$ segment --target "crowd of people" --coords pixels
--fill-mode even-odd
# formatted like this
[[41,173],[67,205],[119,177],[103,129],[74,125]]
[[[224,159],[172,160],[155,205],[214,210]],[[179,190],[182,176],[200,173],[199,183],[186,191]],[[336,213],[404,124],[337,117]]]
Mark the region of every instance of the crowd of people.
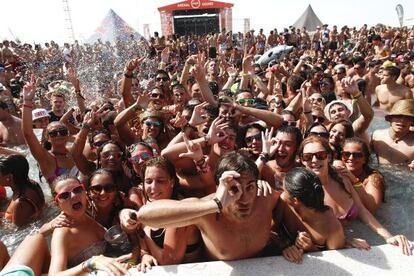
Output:
[[[92,44],[65,43],[63,47],[54,42],[36,45],[4,40],[0,45],[0,199],[7,202],[1,218],[21,228],[41,219],[46,208],[59,208],[62,212],[39,229],[38,233],[25,238],[10,258],[5,245],[0,242],[0,276],[15,273],[61,275],[79,275],[99,269],[112,275],[124,275],[132,265],[144,272],[154,266],[213,260],[235,260],[253,257],[282,255],[291,262],[300,263],[305,252],[353,247],[368,250],[371,246],[362,238],[346,237],[344,229],[352,220],[360,219],[387,243],[399,247],[402,254],[412,255],[412,244],[404,235],[389,232],[374,216],[385,200],[387,183],[380,170],[371,167],[371,153],[375,153],[379,165],[398,165],[408,170],[414,170],[414,28],[395,28],[382,26],[355,28],[322,25],[313,33],[291,27],[279,33],[275,28],[267,37],[262,30],[235,34],[225,31],[201,35],[162,37],[157,33],[148,41],[142,38],[112,43],[99,41]],[[107,234],[115,227],[121,229],[119,235],[126,235],[122,252],[116,255]],[[266,64],[258,64],[259,56],[279,45],[294,46]],[[40,179],[30,179],[28,158],[15,146],[26,146],[37,163]],[[374,109],[390,123],[388,128],[375,130],[370,138],[367,131],[374,117]],[[53,196],[51,207],[40,182],[47,183]],[[11,190],[12,196],[7,199],[5,187]],[[45,241],[51,235],[50,247]]]

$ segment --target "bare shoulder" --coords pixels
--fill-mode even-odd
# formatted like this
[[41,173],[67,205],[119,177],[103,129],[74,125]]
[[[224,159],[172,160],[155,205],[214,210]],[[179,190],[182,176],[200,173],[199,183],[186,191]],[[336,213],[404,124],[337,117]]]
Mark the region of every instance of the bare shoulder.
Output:
[[377,129],[379,130],[375,130],[372,135],[372,140],[385,140],[383,139],[384,135],[387,135],[387,130],[389,129]]

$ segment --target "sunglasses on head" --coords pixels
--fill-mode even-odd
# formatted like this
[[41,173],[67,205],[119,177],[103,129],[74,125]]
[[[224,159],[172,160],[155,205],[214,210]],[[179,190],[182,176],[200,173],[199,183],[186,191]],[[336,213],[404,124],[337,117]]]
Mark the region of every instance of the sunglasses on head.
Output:
[[238,100],[238,103],[241,105],[247,104],[251,105],[255,103],[255,99],[242,99]]
[[294,126],[295,128],[296,124],[296,121],[283,121],[282,124],[282,126]]
[[353,152],[343,151],[342,154],[341,153],[343,159],[349,159],[351,156],[352,154],[353,158],[358,159],[364,157],[364,154],[361,152]]
[[53,130],[49,132],[48,133],[49,136],[53,138],[53,137],[57,137],[58,135],[61,136],[67,136],[68,134],[68,130],[64,128],[61,129]]
[[326,151],[319,151],[321,152],[309,153],[303,153],[302,156],[302,160],[306,162],[310,161],[312,160],[314,156],[319,160],[325,160],[327,158],[328,154]]
[[96,148],[98,148],[103,145],[103,144],[107,142],[108,141],[102,140],[104,141],[98,141],[93,143],[93,146]]
[[320,116],[312,115],[313,121],[316,122],[320,123],[321,125],[325,120],[325,118]]
[[245,140],[246,144],[249,144],[253,142],[253,140],[259,141],[258,140],[262,141],[261,140],[262,136],[261,137],[261,133],[258,133],[258,134],[247,137],[245,137]]
[[151,126],[157,127],[161,127],[161,122],[157,121],[148,121],[148,120],[144,122],[146,126],[150,127]]
[[329,133],[325,132],[309,132],[309,135],[307,136],[314,135],[324,138],[328,139],[329,137]]
[[55,196],[55,202],[61,201],[65,201],[71,198],[72,193],[73,194],[75,195],[80,194],[86,190],[82,184],[79,185],[74,187],[71,191],[67,191],[60,193]]
[[323,98],[321,97],[317,98],[310,98],[311,103],[312,102],[316,102],[320,103],[323,102]]
[[132,158],[129,159],[131,163],[140,163],[148,160],[153,157],[153,154],[150,152],[143,152],[141,153],[130,157]]
[[105,183],[103,184],[98,184],[94,185],[89,188],[91,192],[98,194],[99,194],[103,191],[105,191],[105,193],[111,193],[115,191],[116,189],[116,185],[112,183]]
[[116,159],[120,159],[122,156],[123,155],[122,152],[116,151],[105,151],[107,152],[103,152],[102,151],[101,156],[103,159],[107,159],[111,157],[111,156],[115,158]]
[[150,96],[151,99],[164,99],[164,95],[159,93],[151,93]]
[[167,77],[156,77],[156,81],[158,81],[158,82],[162,80],[163,81],[167,81],[170,79]]

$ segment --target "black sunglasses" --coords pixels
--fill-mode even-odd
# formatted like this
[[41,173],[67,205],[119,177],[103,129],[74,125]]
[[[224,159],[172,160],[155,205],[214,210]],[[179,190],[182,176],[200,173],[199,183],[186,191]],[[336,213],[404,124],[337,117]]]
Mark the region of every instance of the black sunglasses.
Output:
[[90,187],[90,191],[97,194],[102,193],[100,192],[105,191],[105,193],[111,193],[115,191],[116,189],[116,188],[115,184],[111,183],[106,183],[108,184],[99,184],[91,186]]
[[247,137],[245,137],[245,140],[246,144],[249,144],[253,142],[253,140],[259,141],[258,140],[262,141],[261,140],[262,136],[261,137],[261,133],[258,133],[258,134]]
[[108,141],[104,140],[102,141],[98,141],[93,143],[93,146],[96,148],[98,148]]
[[49,136],[53,138],[59,136],[57,135],[62,136],[67,136],[68,134],[68,130],[64,128],[61,129],[53,130],[49,132],[48,133]]
[[353,152],[343,151],[342,154],[341,153],[343,159],[349,159],[351,156],[352,154],[353,158],[358,159],[364,157],[364,154],[361,152]]
[[321,125],[325,120],[325,118],[320,116],[312,115],[313,121],[316,122],[320,123]]
[[295,127],[296,125],[296,121],[283,121],[282,124],[282,126],[291,126]]
[[170,79],[167,77],[156,77],[156,81],[158,81],[158,82],[162,80],[163,81],[167,81]]
[[308,136],[313,135],[319,136],[320,137],[328,139],[329,137],[329,133],[325,132],[310,132]]
[[302,160],[306,162],[310,161],[312,160],[314,156],[319,160],[324,160],[328,157],[328,153],[325,151],[319,151],[321,152],[309,153],[303,153],[302,156]]

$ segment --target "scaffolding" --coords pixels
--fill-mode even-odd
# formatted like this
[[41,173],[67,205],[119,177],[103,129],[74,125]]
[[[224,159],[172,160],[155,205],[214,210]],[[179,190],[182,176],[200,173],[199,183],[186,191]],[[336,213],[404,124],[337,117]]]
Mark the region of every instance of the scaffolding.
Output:
[[68,33],[68,37],[70,42],[74,42],[75,40],[75,36],[72,22],[71,15],[70,11],[69,4],[68,0],[62,0],[64,13],[65,13],[65,21],[66,29]]

